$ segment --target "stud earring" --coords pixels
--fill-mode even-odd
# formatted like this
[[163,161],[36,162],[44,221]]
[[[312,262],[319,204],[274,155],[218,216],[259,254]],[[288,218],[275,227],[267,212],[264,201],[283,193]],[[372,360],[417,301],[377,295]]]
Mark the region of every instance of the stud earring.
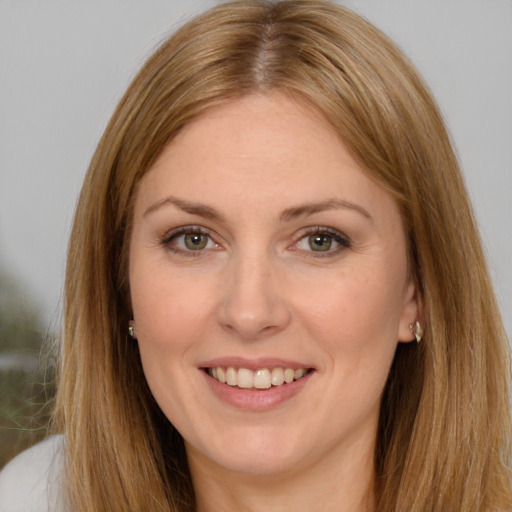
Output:
[[130,337],[134,339],[135,338],[134,331],[134,327],[131,325],[129,325],[128,329],[128,333]]
[[411,332],[415,337],[417,342],[418,344],[421,340],[423,335],[423,331],[419,322],[417,320],[414,324],[410,324],[409,329],[410,327]]

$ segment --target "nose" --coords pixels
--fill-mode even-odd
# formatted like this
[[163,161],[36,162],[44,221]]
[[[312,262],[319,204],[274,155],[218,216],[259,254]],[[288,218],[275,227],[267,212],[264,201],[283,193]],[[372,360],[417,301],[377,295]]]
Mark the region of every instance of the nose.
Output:
[[275,334],[285,329],[290,322],[290,311],[285,297],[286,293],[284,282],[277,269],[273,269],[270,261],[265,258],[259,258],[252,256],[244,257],[240,255],[236,260],[231,262],[222,282],[217,314],[219,322],[224,329],[246,340],[255,340]]

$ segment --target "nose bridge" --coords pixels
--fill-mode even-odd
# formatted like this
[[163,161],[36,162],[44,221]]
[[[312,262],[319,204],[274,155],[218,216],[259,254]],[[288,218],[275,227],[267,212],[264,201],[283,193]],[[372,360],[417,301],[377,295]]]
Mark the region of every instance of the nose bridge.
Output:
[[270,255],[261,250],[257,252],[254,250],[233,254],[222,285],[222,298],[219,309],[219,320],[224,328],[236,333],[243,339],[253,339],[275,333],[286,327],[289,321],[289,313],[284,292],[279,286],[278,272]]

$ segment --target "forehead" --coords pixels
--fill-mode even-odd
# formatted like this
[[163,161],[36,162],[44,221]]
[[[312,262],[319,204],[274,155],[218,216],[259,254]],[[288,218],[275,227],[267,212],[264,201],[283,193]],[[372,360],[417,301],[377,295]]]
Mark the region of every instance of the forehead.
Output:
[[368,178],[332,126],[316,111],[302,103],[280,94],[260,94],[235,100],[207,112],[191,123],[170,142],[143,179],[139,191],[142,202],[159,199],[167,193],[196,201],[211,203],[227,208],[237,203],[248,208],[256,208],[264,203],[269,209],[314,201],[324,201],[338,195],[340,199],[363,202],[371,210],[380,205],[396,209],[394,202],[383,189]]

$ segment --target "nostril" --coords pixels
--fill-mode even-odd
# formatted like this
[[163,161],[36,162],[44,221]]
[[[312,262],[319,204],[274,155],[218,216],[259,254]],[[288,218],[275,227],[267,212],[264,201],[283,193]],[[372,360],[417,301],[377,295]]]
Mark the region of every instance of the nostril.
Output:
[[279,304],[279,299],[271,300],[255,300],[250,301],[247,297],[243,300],[235,300],[236,297],[231,297],[224,303],[219,305],[218,316],[218,320],[225,331],[248,340],[261,338],[270,336],[279,332],[289,324],[290,320],[290,315],[287,307],[283,304]]

